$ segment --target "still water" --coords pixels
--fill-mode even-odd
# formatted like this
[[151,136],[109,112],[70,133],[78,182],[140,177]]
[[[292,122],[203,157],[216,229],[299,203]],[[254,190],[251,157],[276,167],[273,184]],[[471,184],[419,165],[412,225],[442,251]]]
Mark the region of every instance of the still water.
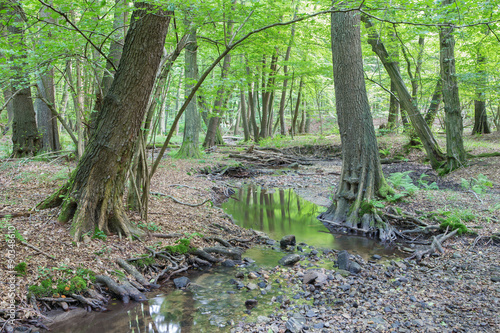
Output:
[[[110,311],[103,313],[88,313],[84,316],[65,321],[63,324],[51,326],[52,332],[91,333],[98,332],[109,333],[140,332],[153,333],[227,332],[234,322],[238,322],[245,318],[255,321],[257,316],[268,314],[274,308],[269,300],[285,291],[273,289],[264,294],[258,289],[249,291],[236,290],[230,281],[238,271],[246,272],[276,266],[278,262],[285,254],[278,249],[261,246],[247,251],[244,256],[253,259],[255,263],[247,267],[228,268],[218,267],[191,275],[192,286],[189,291],[185,291],[161,289],[148,295],[149,302],[124,305],[117,301],[107,306]],[[243,227],[265,232],[273,239],[278,240],[285,235],[294,234],[298,243],[303,243],[316,248],[346,249],[352,253],[357,253],[366,259],[373,254],[392,256],[394,251],[372,240],[355,236],[330,234],[324,225],[316,219],[323,208],[298,197],[292,189],[277,189],[267,190],[256,187],[244,187],[233,196],[237,199],[231,199],[223,205],[223,209],[232,216],[236,223]],[[260,303],[249,315],[244,305],[245,300],[256,297]]]

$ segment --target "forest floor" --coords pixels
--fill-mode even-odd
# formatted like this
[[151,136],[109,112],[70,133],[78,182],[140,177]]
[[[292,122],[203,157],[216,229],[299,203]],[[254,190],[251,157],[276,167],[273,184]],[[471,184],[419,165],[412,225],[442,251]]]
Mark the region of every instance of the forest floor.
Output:
[[[500,278],[500,257],[498,245],[490,237],[500,230],[500,157],[470,159],[469,165],[444,177],[438,177],[427,164],[423,163],[424,154],[417,149],[405,154],[402,137],[384,136],[379,139],[381,154],[389,161],[398,155],[406,155],[403,162],[383,164],[385,175],[397,172],[408,172],[414,183],[423,187],[404,200],[393,205],[416,216],[423,216],[431,212],[455,216],[475,233],[452,238],[445,242],[443,256],[426,258],[419,264],[412,262],[383,264],[354,257],[363,267],[361,273],[344,277],[334,270],[324,272],[329,277],[324,284],[303,289],[307,292],[299,297],[315,299],[314,306],[295,305],[291,297],[277,305],[277,311],[257,323],[237,323],[231,331],[252,332],[281,332],[296,322],[312,331],[426,331],[447,332],[476,331],[495,332],[499,328]],[[216,206],[206,203],[197,207],[190,207],[174,201],[173,197],[184,203],[197,204],[208,199],[216,203],[224,198],[220,195],[221,189],[251,184],[272,188],[293,188],[300,196],[319,205],[327,206],[340,175],[341,163],[338,137],[329,137],[302,145],[269,143],[271,150],[261,150],[256,147],[233,145],[219,148],[198,160],[179,160],[167,156],[154,178],[151,191],[168,195],[152,195],[149,204],[148,222],[143,221],[136,212],[129,215],[138,226],[151,233],[180,234],[173,238],[145,237],[141,242],[120,239],[118,235],[96,238],[89,235],[81,242],[74,242],[69,235],[69,226],[57,223],[58,209],[27,212],[64,183],[75,164],[61,160],[4,159],[0,165],[0,215],[26,213],[20,216],[0,219],[1,232],[6,235],[10,224],[19,232],[15,250],[15,263],[27,263],[25,274],[15,276],[15,299],[19,320],[28,320],[41,315],[26,298],[28,286],[39,283],[41,276],[49,271],[55,279],[66,271],[83,267],[104,275],[115,276],[118,268],[115,259],[136,257],[147,252],[144,247],[162,247],[174,244],[180,238],[188,238],[196,232],[206,237],[193,236],[191,242],[196,248],[214,245],[207,237],[216,235],[225,238],[253,238],[255,234],[234,224],[229,216]],[[499,152],[500,137],[497,133],[467,139],[466,148],[472,154]],[[7,242],[1,242],[2,255],[0,275],[0,314],[7,312],[4,303],[10,300],[8,278],[12,277],[7,266]],[[298,264],[280,272],[290,283],[301,284],[307,268]],[[335,252],[318,255],[317,260],[334,260]],[[425,188],[435,181],[439,189]]]

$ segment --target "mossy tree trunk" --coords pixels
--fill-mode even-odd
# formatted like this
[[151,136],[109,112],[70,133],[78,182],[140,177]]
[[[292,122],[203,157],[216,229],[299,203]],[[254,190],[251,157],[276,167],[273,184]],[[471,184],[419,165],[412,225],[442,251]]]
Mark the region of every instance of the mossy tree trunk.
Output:
[[383,64],[392,81],[396,84],[396,89],[401,105],[402,116],[406,112],[416,133],[420,139],[423,145],[431,164],[434,169],[438,169],[446,159],[446,157],[441,150],[430,129],[413,100],[405,85],[398,67],[394,61],[392,61],[381,39],[370,20],[367,16],[363,16],[362,19],[366,27],[369,31],[368,42]]
[[[447,164],[443,172],[450,172],[465,165],[466,163],[466,153],[463,144],[463,125],[460,106],[458,83],[456,75],[454,49],[455,42],[453,34],[453,27],[441,27],[440,32],[440,54],[441,76],[443,83],[443,96],[445,112],[446,139],[447,149]],[[451,0],[444,0],[443,5],[447,6],[451,4]]]
[[333,205],[319,217],[341,226],[365,230],[367,232],[379,233],[379,237],[383,240],[393,240],[392,228],[387,224],[383,222],[373,209],[367,209],[372,201],[379,195],[385,196],[390,189],[386,182],[381,169],[377,144],[374,127],[367,96],[364,78],[360,34],[360,13],[355,11],[332,13],[332,24],[331,28],[332,38],[333,69],[334,75],[336,106],[342,145],[342,152],[343,160],[341,177],[336,192]]
[[491,133],[491,131],[488,124],[486,107],[485,94],[485,90],[488,84],[487,80],[487,76],[484,68],[486,64],[486,57],[482,53],[480,49],[477,58],[477,71],[478,81],[476,85],[476,98],[474,102],[474,124],[473,129],[471,134],[487,134]]
[[81,235],[96,228],[105,232],[115,231],[130,237],[137,232],[125,214],[122,198],[126,176],[132,159],[134,144],[138,137],[160,62],[171,13],[159,9],[149,4],[140,2],[135,4],[136,8],[133,14],[129,30],[126,37],[121,61],[110,89],[103,101],[102,108],[97,120],[97,126],[77,167],[67,183],[56,193],[40,204],[38,208],[47,208],[63,204],[58,220],[65,222],[73,218],[71,231],[75,240],[80,239]]
[[[182,145],[176,157],[185,158],[201,158],[201,153],[199,145],[199,133],[201,129],[201,116],[197,109],[196,94],[186,108],[184,119],[185,122]],[[188,96],[195,83],[198,79],[197,50],[198,47],[195,28],[193,28],[189,35],[185,52],[185,96]],[[190,22],[186,22],[186,26],[189,26]]]

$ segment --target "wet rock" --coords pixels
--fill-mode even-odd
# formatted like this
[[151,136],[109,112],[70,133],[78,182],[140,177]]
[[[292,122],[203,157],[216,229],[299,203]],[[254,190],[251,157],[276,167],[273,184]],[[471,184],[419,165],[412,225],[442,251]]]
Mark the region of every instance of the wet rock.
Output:
[[292,266],[300,260],[300,256],[297,254],[290,254],[280,259],[278,263],[281,265],[286,266]]
[[221,264],[222,266],[227,267],[234,267],[236,265],[234,261],[230,259],[228,259],[224,260]]
[[280,241],[280,246],[282,249],[286,249],[289,246],[295,246],[296,244],[296,240],[294,235],[286,235],[288,236],[284,236]]
[[180,278],[175,278],[173,281],[176,288],[179,289],[183,289],[187,287],[189,285],[190,281],[187,277],[178,277]]
[[258,303],[258,301],[254,299],[249,299],[245,301],[245,307],[249,310],[250,310],[256,307]]

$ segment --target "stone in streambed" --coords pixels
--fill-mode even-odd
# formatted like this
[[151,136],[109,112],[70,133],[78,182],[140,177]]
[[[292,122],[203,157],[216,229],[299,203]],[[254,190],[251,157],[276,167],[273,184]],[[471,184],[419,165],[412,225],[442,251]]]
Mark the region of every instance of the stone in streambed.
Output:
[[287,332],[293,333],[297,333],[302,332],[303,328],[303,325],[296,319],[292,317],[287,321],[285,325],[286,331]]
[[281,265],[286,266],[292,266],[299,261],[300,261],[300,255],[296,254],[290,254],[280,259],[278,263]]
[[294,235],[286,235],[288,236],[284,236],[280,241],[280,246],[282,249],[286,249],[289,246],[295,246],[296,244],[296,240]]
[[245,307],[249,310],[253,309],[256,305],[257,307],[258,301],[254,299],[249,299],[245,301]]
[[173,281],[175,286],[177,289],[181,289],[185,288],[189,285],[191,281],[186,277],[178,277],[180,278],[175,278]]

